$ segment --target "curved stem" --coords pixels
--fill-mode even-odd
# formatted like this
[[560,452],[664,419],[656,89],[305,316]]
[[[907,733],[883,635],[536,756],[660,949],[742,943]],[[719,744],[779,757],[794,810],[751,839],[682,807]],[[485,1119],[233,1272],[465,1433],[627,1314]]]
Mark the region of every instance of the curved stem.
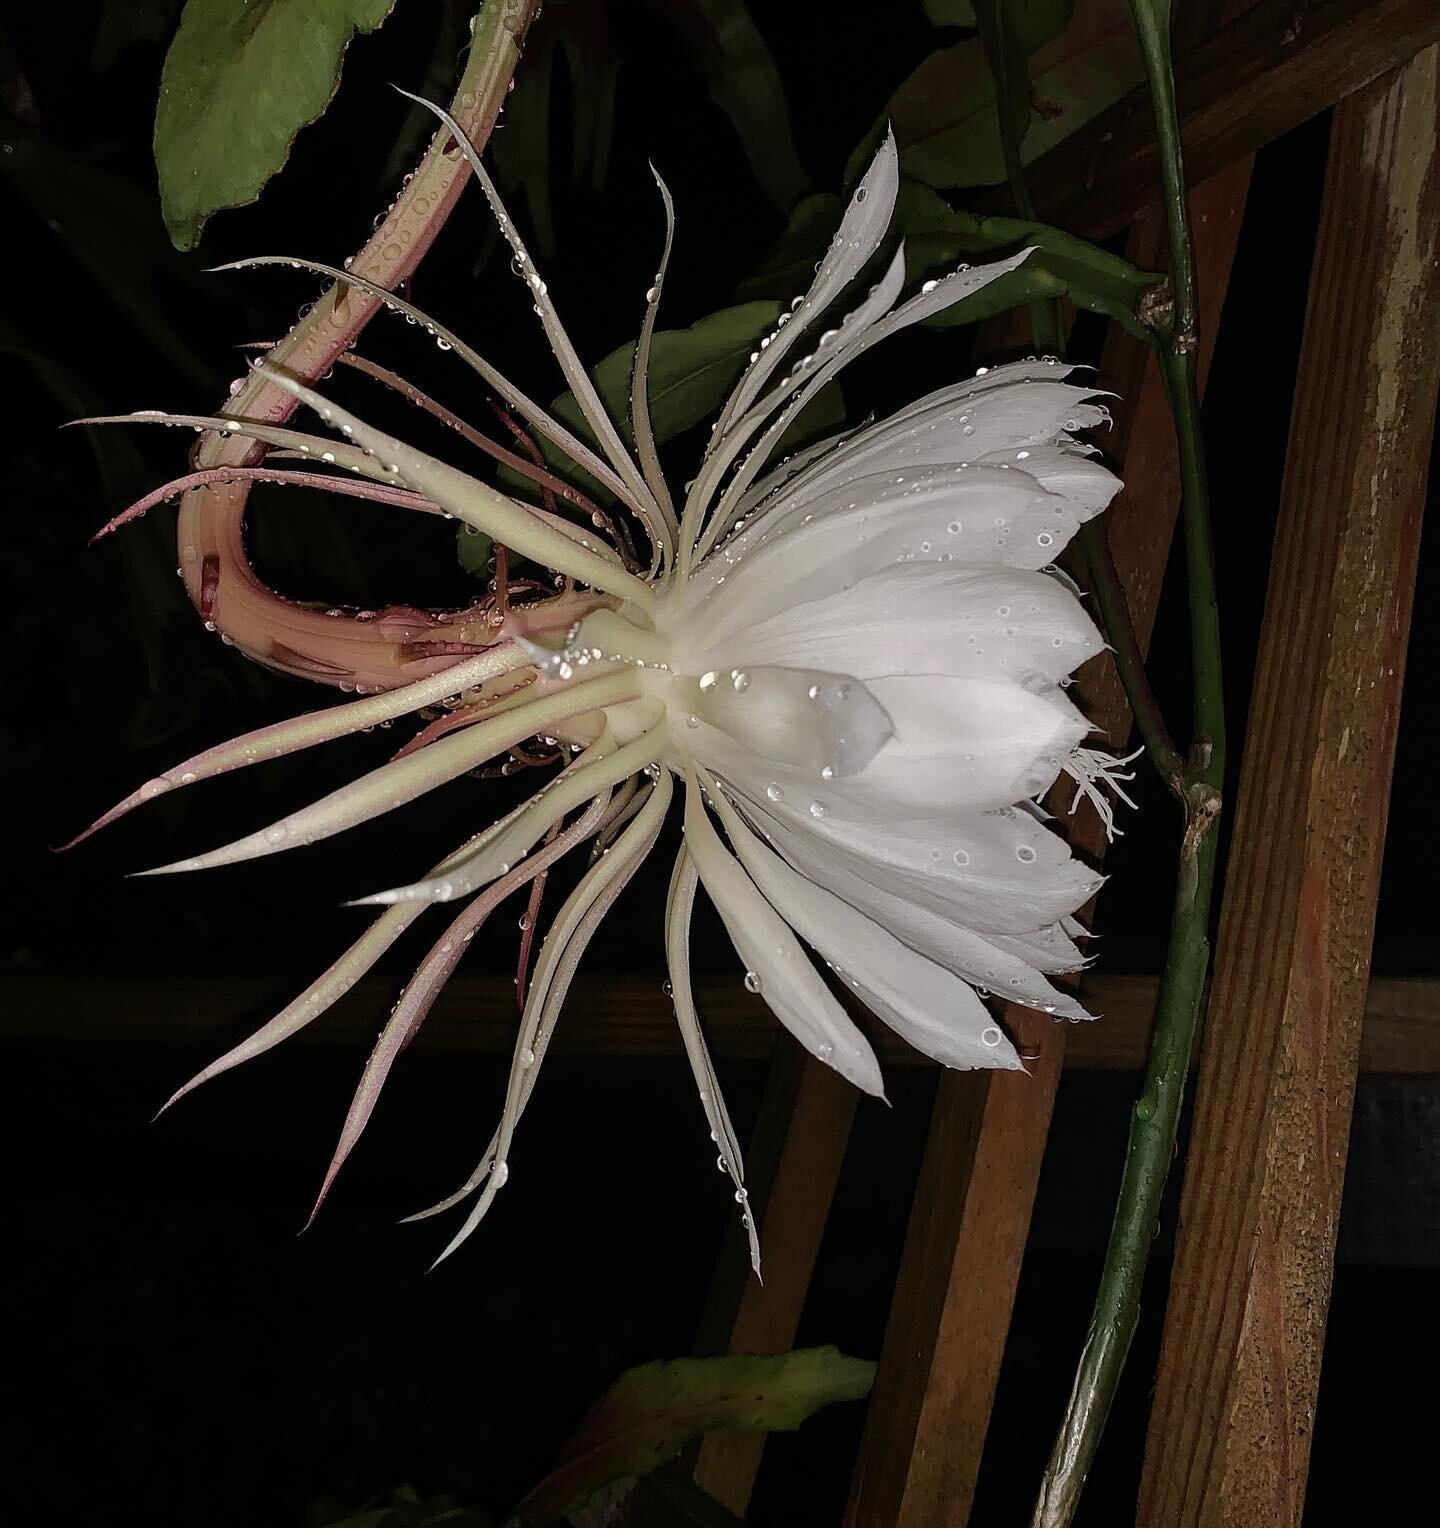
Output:
[[[1094,1309],[1067,1407],[1042,1483],[1031,1528],[1064,1528],[1073,1517],[1110,1410],[1137,1323],[1142,1283],[1176,1140],[1189,1063],[1197,1033],[1209,963],[1209,925],[1215,882],[1225,757],[1225,734],[1215,576],[1196,372],[1196,314],[1194,266],[1170,60],[1168,0],[1130,0],[1131,13],[1149,75],[1160,147],[1175,299],[1175,320],[1161,355],[1162,371],[1174,418],[1180,469],[1192,650],[1194,741],[1182,771],[1174,774],[1180,755],[1160,732],[1145,742],[1184,803],[1185,819],[1167,957],[1161,981],[1143,1090],[1135,1105],[1120,1192]],[[1134,649],[1121,651],[1128,620],[1112,626],[1122,681],[1143,734],[1157,716]],[[1122,599],[1116,579],[1104,593]]]
[[[215,622],[240,650],[274,667],[334,683],[390,684],[406,661],[401,645],[387,641],[373,626],[307,609],[272,592],[255,574],[246,555],[242,526],[248,492],[244,484],[193,489],[182,501],[177,529],[179,561],[189,597],[198,608],[206,604]],[[410,276],[448,218],[471,171],[443,128],[433,139],[416,170],[350,267],[353,273],[391,290]],[[453,99],[454,115],[474,142],[483,143],[498,115],[540,0],[486,0],[474,20],[468,56]],[[352,285],[336,281],[269,354],[269,359],[299,377],[317,380],[353,342],[381,305]],[[292,414],[296,400],[253,374],[225,406],[253,419],[279,423]],[[201,470],[235,462],[252,465],[265,451],[249,442],[205,436],[193,465]]]

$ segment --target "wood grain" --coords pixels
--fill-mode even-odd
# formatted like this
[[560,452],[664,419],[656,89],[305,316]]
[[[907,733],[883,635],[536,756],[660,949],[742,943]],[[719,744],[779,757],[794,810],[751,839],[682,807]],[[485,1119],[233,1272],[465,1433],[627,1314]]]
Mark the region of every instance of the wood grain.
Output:
[[[1092,1026],[1060,1026],[1031,1011],[1009,1006],[1003,1020],[1028,1061],[1028,1074],[943,1075],[847,1512],[847,1528],[945,1528],[967,1522],[1013,1306],[1058,1078],[1067,1052]],[[1101,368],[1101,382],[1134,403],[1119,417],[1114,454],[1123,457],[1126,488],[1108,513],[1108,534],[1142,648],[1149,644],[1178,510],[1178,477],[1169,412],[1155,367],[1143,349],[1113,330]],[[1251,175],[1247,159],[1193,193],[1199,273],[1211,336],[1224,298]],[[1076,676],[1080,703],[1113,747],[1129,736],[1131,716],[1112,664],[1102,656]],[[1076,849],[1099,862],[1105,842],[1095,815],[1087,810],[1068,821]],[[1138,263],[1156,263],[1162,236],[1156,224],[1143,219],[1131,233],[1126,253]],[[1150,1017],[1146,1012],[1135,1053],[1139,1064]],[[1201,365],[1207,368],[1213,342],[1207,336]]]
[[[1227,165],[1247,157],[1440,39],[1440,7],[1435,0],[1260,0],[1178,62],[1176,74],[1184,154],[1191,185],[1199,185]],[[1142,86],[1031,165],[1026,178],[1041,219],[1090,238],[1107,238],[1128,226],[1140,211],[1159,200],[1159,170],[1148,92]],[[1008,194],[1000,190],[987,199],[985,210],[1009,212]]]
[[[291,993],[265,980],[186,979],[9,978],[0,982],[0,1039],[16,1043],[163,1045],[216,1049],[270,1016]],[[555,1040],[555,1054],[572,1056],[682,1057],[671,1004],[650,977],[578,978]],[[1362,1070],[1398,1074],[1440,1075],[1440,977],[1378,978],[1370,982],[1361,1055]],[[1075,1070],[1139,1070],[1157,989],[1156,976],[1095,973],[1082,992],[1098,1022],[1069,1028],[1064,1063]],[[517,1029],[510,978],[458,976],[446,987],[415,1043],[416,1049],[508,1055]],[[771,1059],[783,1035],[769,1011],[732,976],[697,979],[697,993],[714,1055],[726,1061]],[[372,1044],[400,983],[367,978],[328,1014],[286,1043],[363,1051]],[[886,1068],[933,1065],[885,1029],[875,1028],[872,1036]]]
[[[858,1097],[856,1090],[831,1069],[804,1053],[788,1036],[780,1037],[757,1124],[746,1158],[751,1211],[757,1215],[764,1265],[764,1283],[753,1277],[739,1228],[732,1225],[728,1233],[697,1342],[697,1353],[779,1353],[792,1348],[850,1135]],[[700,1443],[693,1465],[694,1483],[741,1518],[747,1509],[766,1442],[764,1433],[733,1430],[708,1434]]]
[[1440,362],[1434,317],[1440,294],[1440,50],[1433,48],[1336,109],[1267,602],[1243,765],[1183,1198],[1180,1236],[1151,1423],[1138,1520],[1155,1528],[1299,1528],[1346,1152]]

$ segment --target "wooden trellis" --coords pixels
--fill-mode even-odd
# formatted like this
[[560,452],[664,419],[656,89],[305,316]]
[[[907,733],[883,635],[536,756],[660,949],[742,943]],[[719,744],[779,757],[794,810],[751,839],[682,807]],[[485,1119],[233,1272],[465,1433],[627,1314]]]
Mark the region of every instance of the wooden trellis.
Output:
[[[1440,295],[1440,6],[1425,4],[1253,6],[1192,55],[1180,74],[1207,345],[1217,329],[1257,146],[1337,102],[1257,680],[1236,807],[1236,846],[1224,897],[1218,965],[1138,1522],[1150,1527],[1299,1528],[1361,1023],[1425,483],[1440,373],[1435,302]],[[943,1075],[846,1515],[847,1528],[959,1528],[968,1521],[1066,1037],[1045,1017],[1011,1007],[1005,1021],[1032,1061],[1029,1075]],[[704,1348],[771,1352],[791,1345],[854,1108],[815,1065],[777,1058],[762,1123],[755,1194],[771,1259],[766,1286],[734,1295],[735,1270],[721,1270]],[[1134,402],[1118,433],[1127,491],[1109,515],[1108,533],[1142,644],[1149,638],[1174,528],[1177,487],[1168,416],[1153,367],[1121,336],[1106,351],[1102,379]],[[1154,264],[1158,234],[1141,210],[1156,189],[1145,104],[1134,98],[1034,171],[1041,215],[1096,235],[1131,221],[1130,257]],[[761,1455],[761,1441],[711,1439],[695,1460],[695,1480],[734,1513],[744,1513]],[[1112,738],[1128,732],[1129,714],[1112,669],[1099,659],[1084,676],[1089,712]],[[1104,846],[1082,819],[1074,839],[1092,857]]]
[[[1368,982],[1371,939],[1440,362],[1440,0],[1261,0],[1218,7],[1232,20],[1186,54],[1178,74],[1203,308],[1202,364],[1217,333],[1257,148],[1333,106],[1329,159],[1255,686],[1231,820],[1234,830],[1183,1190],[1181,1220],[1136,1521],[1145,1528],[1299,1528],[1356,1070],[1440,1072],[1437,982]],[[1097,972],[1085,991],[1106,1022],[1071,1033],[1043,1016],[1011,1007],[1004,1020],[1031,1061],[1028,1072],[942,1076],[845,1518],[846,1528],[961,1528],[968,1523],[1061,1067],[1139,1067],[1155,981]],[[697,982],[717,1056],[773,1059],[748,1164],[765,1249],[766,1283],[749,1278],[738,1234],[725,1254],[696,1343],[699,1352],[766,1352],[792,1347],[851,1131],[854,1091],[776,1035],[757,998]],[[1124,400],[1110,445],[1128,486],[1107,517],[1108,536],[1143,646],[1153,625],[1175,526],[1178,486],[1168,408],[1146,351],[1116,329],[1106,347],[1101,380]],[[1036,164],[1029,179],[1041,218],[1095,238],[1127,231],[1129,258],[1148,268],[1163,262],[1150,108],[1142,90]],[[265,985],[168,983],[128,994],[111,979],[101,1006],[85,982],[10,980],[4,985],[6,1033],[85,1035],[120,1000],[136,1037],[224,1023],[261,1002]],[[579,982],[557,1049],[673,1054],[672,1006],[653,978]],[[460,978],[442,996],[420,1043],[502,1050],[514,1036],[510,981]],[[710,1435],[686,1464],[720,1521],[744,1514],[764,1455],[761,1435]],[[1087,711],[1117,744],[1129,730],[1129,713],[1113,669],[1098,659],[1079,678]],[[310,1042],[352,1044],[381,1004],[381,985],[364,982]],[[637,1505],[631,1525],[708,1521],[703,1497],[685,1509]],[[1078,816],[1074,839],[1091,859],[1104,852],[1096,823]],[[916,1060],[882,1035],[877,1048],[885,1062]]]

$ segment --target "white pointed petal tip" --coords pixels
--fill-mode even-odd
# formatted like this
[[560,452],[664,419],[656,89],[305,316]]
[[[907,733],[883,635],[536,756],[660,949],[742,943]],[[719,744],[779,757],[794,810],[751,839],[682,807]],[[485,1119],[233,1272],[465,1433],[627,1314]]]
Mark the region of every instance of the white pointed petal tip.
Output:
[[146,878],[194,871],[206,867],[198,856],[151,868],[127,873],[126,879]]
[[151,1117],[150,1123],[154,1124],[184,1097],[198,1086],[202,1078],[197,1076],[172,1093]]

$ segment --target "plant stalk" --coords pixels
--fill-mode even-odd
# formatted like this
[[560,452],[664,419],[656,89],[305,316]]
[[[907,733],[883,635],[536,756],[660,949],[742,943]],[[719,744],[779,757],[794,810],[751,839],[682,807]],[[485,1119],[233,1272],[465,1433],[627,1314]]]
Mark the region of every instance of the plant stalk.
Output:
[[[1167,956],[1160,987],[1143,1090],[1134,1108],[1121,1187],[1092,1317],[1065,1413],[1039,1492],[1031,1528],[1063,1528],[1071,1522],[1100,1441],[1137,1324],[1144,1273],[1175,1146],[1189,1063],[1197,1033],[1209,964],[1209,927],[1215,882],[1225,740],[1215,576],[1196,369],[1197,318],[1193,255],[1170,59],[1169,0],[1130,0],[1130,11],[1149,75],[1161,158],[1175,304],[1174,321],[1159,357],[1176,431],[1191,629],[1194,741],[1178,775],[1179,754],[1162,731],[1127,617],[1109,625],[1122,681],[1151,757],[1183,802],[1184,824]],[[1116,578],[1106,590],[1104,576],[1096,584],[1101,600],[1123,598]]]
[[1119,573],[1116,567],[1103,521],[1095,518],[1083,526],[1077,539],[1084,564],[1087,585],[1095,597],[1115,664],[1146,754],[1168,788],[1183,800],[1185,761],[1172,739],[1149,681]]

